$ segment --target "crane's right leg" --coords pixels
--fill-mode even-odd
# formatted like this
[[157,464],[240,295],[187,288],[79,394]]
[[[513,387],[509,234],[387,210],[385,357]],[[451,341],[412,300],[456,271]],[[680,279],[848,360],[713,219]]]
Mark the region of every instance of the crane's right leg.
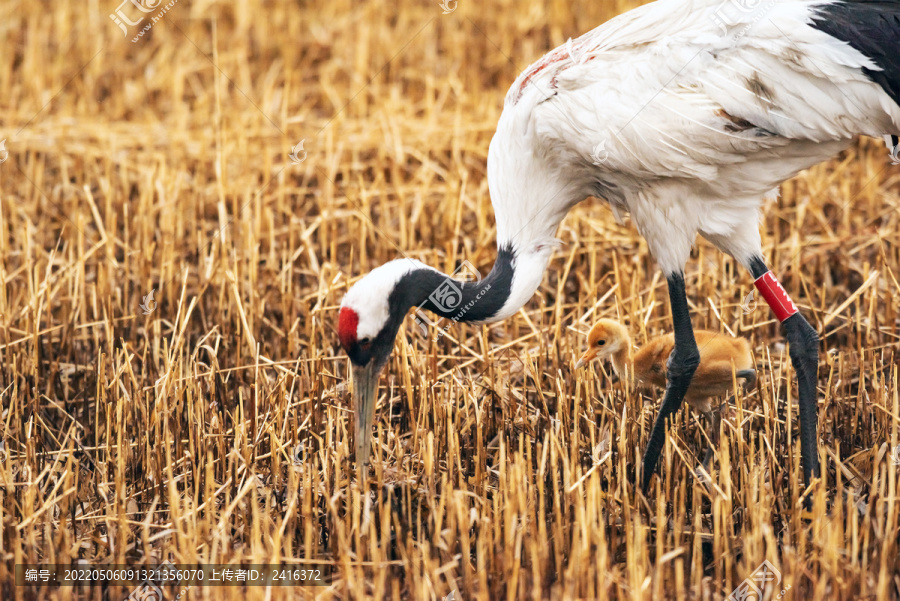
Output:
[[790,345],[790,356],[798,382],[798,398],[800,426],[801,457],[804,474],[804,481],[808,485],[812,477],[819,477],[820,471],[817,448],[817,407],[818,343],[817,332],[798,311],[794,303],[760,257],[753,257],[746,265],[755,279],[755,286],[784,326],[786,337]]

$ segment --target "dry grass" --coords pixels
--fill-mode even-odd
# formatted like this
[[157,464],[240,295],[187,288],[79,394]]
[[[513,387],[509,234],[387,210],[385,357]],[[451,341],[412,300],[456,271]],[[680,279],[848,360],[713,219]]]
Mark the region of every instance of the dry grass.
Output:
[[[889,166],[883,144],[869,140],[787,184],[761,224],[769,263],[824,338],[820,369],[820,436],[825,479],[813,488],[811,510],[803,509],[793,378],[777,325],[766,309],[744,314],[740,305],[752,282],[733,262],[700,243],[687,273],[695,325],[750,337],[760,370],[758,388],[737,397],[708,488],[691,475],[706,441],[694,415],[682,410],[666,446],[659,486],[644,503],[631,482],[655,414],[658,391],[633,391],[601,370],[572,371],[590,321],[597,316],[623,317],[641,341],[670,327],[664,283],[633,227],[616,225],[602,202],[586,202],[574,210],[558,232],[564,243],[536,297],[515,317],[492,327],[457,326],[436,343],[407,322],[381,384],[373,473],[362,492],[349,454],[350,400],[335,330],[337,304],[352,278],[401,253],[450,271],[463,258],[487,270],[495,257],[493,219],[485,178],[485,155],[506,89],[519,71],[549,48],[631,6],[627,3],[505,1],[479,5],[463,0],[445,16],[436,1],[391,5],[338,1],[316,3],[183,0],[135,44],[108,17],[116,2],[11,2],[0,7],[0,135],[11,154],[0,167],[0,583],[16,598],[125,598],[128,589],[89,592],[12,587],[15,563],[154,563],[165,557],[181,563],[274,562],[304,558],[335,567],[332,587],[302,590],[193,588],[186,598],[440,599],[457,588],[457,599],[721,599],[767,558],[781,571],[786,599],[896,599],[900,594],[898,467],[890,458],[898,439],[898,363],[900,359],[900,170]],[[309,157],[297,166],[286,155],[302,138]],[[152,288],[159,306],[146,316],[138,306]]]

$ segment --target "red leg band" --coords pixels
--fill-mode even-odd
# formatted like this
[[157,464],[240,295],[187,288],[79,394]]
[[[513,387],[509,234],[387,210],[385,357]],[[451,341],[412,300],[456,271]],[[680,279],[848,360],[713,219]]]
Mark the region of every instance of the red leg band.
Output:
[[799,311],[780,283],[769,270],[755,281],[755,286],[780,321],[782,322]]

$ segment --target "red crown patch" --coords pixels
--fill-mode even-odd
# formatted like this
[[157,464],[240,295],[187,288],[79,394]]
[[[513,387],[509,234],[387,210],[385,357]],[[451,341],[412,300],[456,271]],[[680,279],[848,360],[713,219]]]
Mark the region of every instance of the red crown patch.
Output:
[[342,307],[339,314],[338,329],[338,333],[341,345],[345,350],[350,348],[357,341],[357,329],[359,320],[359,316],[354,310],[347,307]]

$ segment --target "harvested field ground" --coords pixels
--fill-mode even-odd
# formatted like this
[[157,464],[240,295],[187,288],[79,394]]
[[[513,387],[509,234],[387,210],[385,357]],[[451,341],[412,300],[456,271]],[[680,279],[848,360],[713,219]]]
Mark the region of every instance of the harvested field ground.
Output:
[[705,444],[703,422],[685,407],[674,423],[650,498],[638,493],[633,481],[662,393],[611,379],[606,363],[574,371],[593,319],[613,316],[628,323],[638,344],[671,328],[665,281],[630,222],[619,226],[604,203],[592,199],[574,208],[557,232],[562,244],[536,297],[513,318],[492,326],[454,326],[438,341],[407,320],[381,381],[373,463],[363,488],[353,459],[348,367],[335,333],[339,300],[357,276],[402,254],[450,272],[465,259],[485,274],[497,253],[484,161],[506,90],[520,71],[543,53],[634,5],[629,2],[492,1],[410,2],[180,0],[146,30],[112,22],[116,2],[8,0],[0,6],[0,139],[6,139],[0,174],[0,579],[5,599],[126,599],[133,587],[66,588],[14,586],[15,564],[277,563],[310,560],[333,574],[331,586],[311,588],[166,587],[166,599],[399,599],[483,601],[526,599],[724,599],[767,559],[781,575],[765,599],[900,599],[900,399],[900,167],[891,165],[882,141],[868,139],[786,184],[761,221],[766,259],[820,335],[819,430],[823,476],[803,505],[794,378],[779,327],[767,307],[745,300],[753,281],[735,262],[700,240],[685,274],[695,326],[750,338],[760,379],[728,412],[709,487],[693,474]]

